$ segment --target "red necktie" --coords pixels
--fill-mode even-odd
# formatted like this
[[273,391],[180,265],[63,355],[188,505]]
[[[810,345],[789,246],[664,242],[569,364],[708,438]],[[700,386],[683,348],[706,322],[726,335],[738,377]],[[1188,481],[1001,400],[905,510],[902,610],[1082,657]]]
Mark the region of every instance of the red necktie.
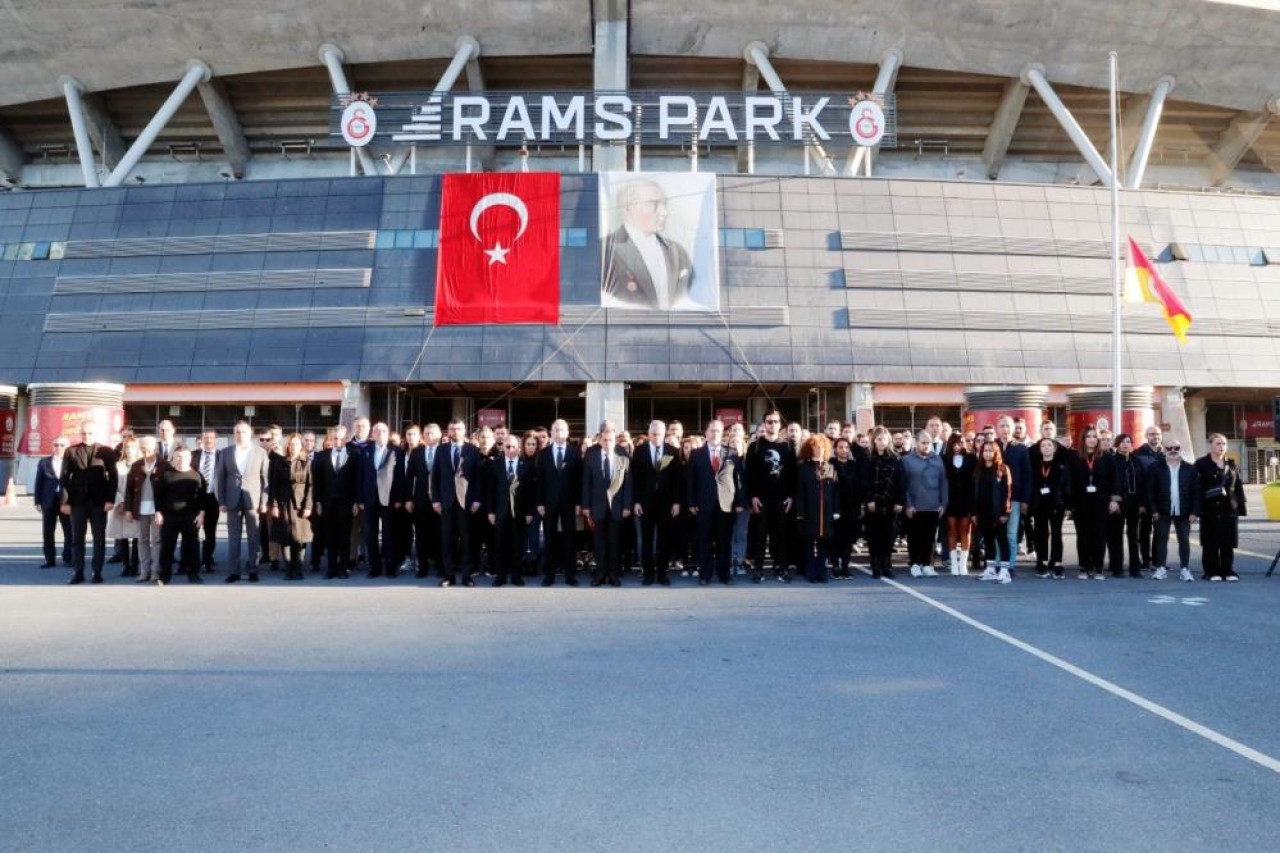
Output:
[[720,461],[718,451],[714,450],[712,452],[712,464],[713,472],[719,473],[718,472],[720,465]]

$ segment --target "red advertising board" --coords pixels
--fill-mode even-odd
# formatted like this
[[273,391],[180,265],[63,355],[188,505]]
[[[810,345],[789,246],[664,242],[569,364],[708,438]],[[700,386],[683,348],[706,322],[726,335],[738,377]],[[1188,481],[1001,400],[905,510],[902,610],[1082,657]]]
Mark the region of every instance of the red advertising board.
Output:
[[481,428],[486,427],[495,428],[506,423],[506,410],[497,408],[478,409],[476,413],[477,426]]
[[1275,426],[1272,413],[1267,410],[1244,411],[1241,424],[1243,436],[1247,439],[1266,438],[1275,438]]
[[15,439],[17,432],[16,411],[8,409],[0,409],[0,459],[10,459],[15,457]]
[[722,408],[715,410],[715,418],[721,420],[726,429],[736,424],[745,423],[744,412],[742,408]]
[[53,440],[59,436],[66,436],[73,444],[79,443],[81,424],[87,420],[97,421],[101,443],[114,445],[124,424],[124,412],[122,408],[61,406],[38,406],[29,408],[27,417],[26,432],[22,439],[19,453],[40,456],[51,453]]
[[1071,435],[1075,446],[1080,446],[1084,429],[1092,424],[1100,431],[1109,430],[1116,434],[1126,433],[1132,436],[1136,447],[1144,441],[1145,429],[1154,423],[1154,412],[1150,409],[1130,409],[1121,411],[1121,427],[1118,431],[1112,427],[1113,413],[1109,410],[1086,410],[1069,412],[1067,416],[1067,428]]
[[1040,423],[1043,417],[1042,411],[1038,409],[1014,409],[1010,410],[965,410],[963,417],[963,429],[965,433],[980,431],[988,425],[995,426],[999,418],[1006,415],[1014,419],[1023,418],[1026,422],[1028,436],[1033,438],[1038,436]]

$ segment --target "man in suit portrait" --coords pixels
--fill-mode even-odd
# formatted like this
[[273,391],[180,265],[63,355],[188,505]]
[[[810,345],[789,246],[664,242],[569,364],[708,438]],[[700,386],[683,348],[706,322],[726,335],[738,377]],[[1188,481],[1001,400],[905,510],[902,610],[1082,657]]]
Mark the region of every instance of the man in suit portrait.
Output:
[[604,253],[605,271],[602,288],[605,306],[645,308],[666,311],[677,309],[688,302],[694,271],[690,256],[685,247],[663,235],[668,219],[668,198],[661,186],[649,179],[636,179],[623,184],[614,192],[614,202],[622,214],[623,223],[607,239]]
[[53,451],[51,455],[40,460],[37,467],[33,493],[36,508],[42,515],[42,526],[44,563],[40,568],[52,568],[56,566],[56,556],[55,533],[57,528],[61,528],[63,539],[62,557],[65,565],[70,565],[72,561],[72,541],[70,517],[60,512],[61,476],[65,455],[69,446],[69,438],[60,434],[53,440]]
[[608,584],[615,587],[620,586],[619,563],[623,523],[630,519],[634,497],[632,491],[631,458],[616,452],[616,428],[612,422],[605,421],[600,426],[598,443],[584,453],[582,465],[583,478],[582,489],[583,515],[593,526],[593,549],[595,557],[595,572],[591,585],[596,587]]
[[258,518],[267,511],[269,472],[268,450],[254,442],[252,429],[247,422],[239,421],[233,429],[234,443],[217,455],[215,463],[215,493],[220,501],[220,511],[226,519],[229,545],[229,572],[225,583],[235,583],[241,579],[240,568],[241,532],[243,528],[248,543],[249,559],[243,564],[247,569],[249,582],[256,583],[259,579],[257,571],[259,541]]

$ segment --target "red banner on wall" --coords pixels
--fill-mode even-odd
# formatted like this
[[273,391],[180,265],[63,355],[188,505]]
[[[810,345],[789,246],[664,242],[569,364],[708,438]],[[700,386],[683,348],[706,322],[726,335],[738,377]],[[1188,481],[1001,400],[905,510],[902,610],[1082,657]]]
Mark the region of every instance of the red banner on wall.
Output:
[[98,423],[100,443],[114,445],[124,425],[124,412],[123,408],[59,406],[37,406],[28,409],[26,429],[18,451],[23,454],[41,456],[51,453],[53,440],[61,435],[67,437],[73,445],[79,443],[81,424],[88,419]]
[[0,459],[10,459],[15,457],[15,440],[17,432],[16,411],[7,409],[0,409]]
[[745,423],[744,411],[740,408],[724,408],[715,410],[715,418],[721,420],[726,429],[740,423]]
[[1067,428],[1076,447],[1081,446],[1083,431],[1088,425],[1093,425],[1100,431],[1109,430],[1115,435],[1126,433],[1132,436],[1135,448],[1144,442],[1146,428],[1154,423],[1154,412],[1150,409],[1130,409],[1121,411],[1121,428],[1116,430],[1112,425],[1113,413],[1109,410],[1086,410],[1069,412],[1067,416]]
[[1036,409],[1015,409],[1011,410],[966,410],[963,415],[963,429],[964,433],[981,431],[987,425],[995,426],[999,418],[1006,415],[1014,419],[1023,418],[1026,422],[1027,436],[1034,439],[1038,437],[1040,424],[1043,417],[1043,411]]
[[560,177],[558,173],[446,174],[443,184],[434,317],[435,325],[506,323],[558,324],[559,316]]
[[1243,435],[1245,439],[1266,438],[1275,438],[1275,426],[1272,413],[1267,410],[1244,411],[1242,418]]
[[489,408],[487,409],[479,409],[476,413],[476,422],[478,427],[482,428],[485,427],[494,428],[506,424],[506,410],[497,408]]

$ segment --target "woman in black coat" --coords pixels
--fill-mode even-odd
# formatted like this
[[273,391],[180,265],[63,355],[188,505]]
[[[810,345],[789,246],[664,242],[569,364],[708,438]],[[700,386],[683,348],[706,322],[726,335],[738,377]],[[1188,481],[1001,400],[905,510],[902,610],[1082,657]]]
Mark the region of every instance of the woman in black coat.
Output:
[[862,503],[860,491],[859,463],[852,445],[848,439],[842,437],[834,443],[834,456],[831,463],[835,472],[839,505],[844,509],[835,525],[835,534],[833,542],[833,576],[838,579],[851,577],[849,564],[853,545],[861,535],[860,511]]
[[311,467],[304,449],[301,434],[293,433],[285,442],[285,463],[272,469],[269,487],[269,508],[272,540],[288,553],[288,565],[284,580],[303,580],[302,557],[306,545],[312,542],[311,518],[314,501],[314,493]]
[[990,562],[979,579],[1007,584],[1012,581],[1007,530],[1013,491],[1012,476],[998,444],[994,442],[984,442],[981,453],[981,461],[974,474],[972,513],[975,527],[984,544]]
[[891,448],[892,438],[888,430],[878,426],[872,433],[872,447],[861,469],[861,493],[866,509],[865,520],[866,534],[873,577],[893,578],[891,565],[893,549],[895,517],[901,512],[904,500],[905,484],[901,461]]
[[1032,483],[1030,507],[1033,524],[1035,551],[1037,559],[1036,577],[1063,579],[1063,522],[1071,504],[1071,475],[1069,455],[1051,438],[1043,438],[1037,445],[1038,453],[1032,463]]
[[1072,515],[1077,536],[1077,548],[1079,568],[1079,579],[1095,578],[1101,580],[1105,578],[1104,565],[1107,534],[1109,519],[1110,485],[1114,477],[1112,456],[1102,450],[1098,431],[1091,425],[1084,430],[1079,453],[1071,458],[1071,497]]
[[1237,582],[1239,578],[1233,567],[1234,551],[1238,544],[1238,518],[1247,515],[1243,485],[1235,462],[1226,458],[1227,441],[1223,435],[1214,433],[1209,439],[1209,453],[1197,461],[1194,467],[1199,479],[1199,487],[1202,491],[1200,537],[1203,550],[1202,559],[1204,577],[1211,581]]
[[1145,486],[1142,467],[1132,452],[1133,444],[1132,437],[1127,434],[1119,434],[1115,441],[1115,451],[1112,458],[1113,469],[1108,540],[1111,574],[1118,578],[1124,576],[1124,546],[1127,541],[1129,552],[1129,577],[1142,578],[1139,542],[1139,517],[1145,514],[1144,498]]
[[797,533],[805,559],[806,578],[811,583],[827,583],[826,561],[837,523],[841,519],[835,469],[829,462],[830,452],[825,435],[813,435],[801,445],[798,458],[795,516]]
[[951,575],[962,576],[967,574],[972,535],[972,508],[973,478],[977,462],[976,457],[968,450],[962,433],[956,432],[949,437],[942,456],[947,476],[949,499],[945,514],[947,547],[950,554]]

